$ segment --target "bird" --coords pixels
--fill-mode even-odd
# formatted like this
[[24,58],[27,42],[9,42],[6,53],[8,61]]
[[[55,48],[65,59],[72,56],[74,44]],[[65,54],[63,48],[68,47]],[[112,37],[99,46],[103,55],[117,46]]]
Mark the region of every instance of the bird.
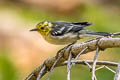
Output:
[[84,28],[93,24],[89,22],[74,22],[58,21],[42,21],[38,23],[35,28],[34,28],[29,31],[36,31],[41,34],[44,39],[49,43],[57,45],[64,45],[73,43],[78,42],[76,41],[84,38],[84,37],[97,36],[109,36],[113,35],[111,33],[103,32],[99,32],[91,31]]

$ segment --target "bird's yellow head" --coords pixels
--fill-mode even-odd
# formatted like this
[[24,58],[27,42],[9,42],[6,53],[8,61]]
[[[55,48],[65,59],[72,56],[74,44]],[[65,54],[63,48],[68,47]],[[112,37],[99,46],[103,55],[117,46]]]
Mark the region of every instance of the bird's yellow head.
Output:
[[52,23],[47,21],[44,21],[39,23],[35,26],[37,27],[29,31],[35,31],[39,32],[42,36],[45,36],[50,32],[51,28],[53,25]]

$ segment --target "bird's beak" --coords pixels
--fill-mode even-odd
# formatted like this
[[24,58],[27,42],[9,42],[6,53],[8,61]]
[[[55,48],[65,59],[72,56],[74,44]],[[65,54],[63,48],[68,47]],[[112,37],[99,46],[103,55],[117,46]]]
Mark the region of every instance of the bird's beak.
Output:
[[37,31],[37,29],[35,28],[33,29],[29,30],[31,31]]

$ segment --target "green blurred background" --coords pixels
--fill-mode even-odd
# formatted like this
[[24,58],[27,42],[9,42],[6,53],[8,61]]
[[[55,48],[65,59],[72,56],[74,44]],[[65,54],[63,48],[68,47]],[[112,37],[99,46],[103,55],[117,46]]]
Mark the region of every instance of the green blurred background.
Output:
[[[79,21],[86,21],[91,22],[94,24],[92,26],[88,27],[88,29],[97,31],[114,32],[120,32],[120,0],[0,0],[0,80],[24,80],[26,76],[46,59],[49,57],[55,56],[56,52],[61,48],[65,46],[58,46],[47,43],[38,33],[34,32],[29,32],[29,30],[35,26],[38,22],[47,20],[52,21],[60,20],[63,21],[72,21],[70,22]],[[71,80],[90,80],[91,73],[90,73],[88,68],[85,66],[81,65],[77,65],[72,68],[71,73]],[[118,48],[111,48],[113,49],[108,49],[102,52],[99,56],[99,60],[115,61],[118,62],[120,61],[120,49]],[[55,68],[52,74],[51,79],[52,80],[66,80],[66,68],[65,66],[63,67]],[[114,74],[106,69],[102,69],[96,72],[96,73],[98,80],[113,80],[113,78]],[[90,52],[92,53],[85,54],[80,57],[80,59],[93,59],[94,53],[96,52]],[[87,40],[88,38],[78,41],[81,42]],[[42,80],[46,79],[47,75],[44,76]],[[111,68],[115,69],[114,67]]]

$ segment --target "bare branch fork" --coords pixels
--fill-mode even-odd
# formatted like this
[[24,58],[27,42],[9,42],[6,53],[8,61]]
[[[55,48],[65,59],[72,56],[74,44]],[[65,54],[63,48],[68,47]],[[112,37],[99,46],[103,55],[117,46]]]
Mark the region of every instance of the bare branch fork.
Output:
[[[78,58],[81,54],[85,54],[89,52],[95,51],[97,48],[96,54],[98,57],[99,49],[102,50],[105,50],[107,48],[120,47],[120,38],[116,38],[108,37],[110,38],[106,37],[102,37],[101,39],[100,37],[99,43],[97,39],[92,40],[84,43],[78,44],[73,44],[64,48],[60,51],[59,51],[55,57],[49,58],[42,64],[31,73],[25,80],[39,80],[49,71],[51,72],[52,71],[54,67],[58,67],[59,66],[66,65],[67,63],[67,80],[70,80],[70,70],[72,66],[73,63],[79,64],[83,64],[87,65],[91,70],[91,65],[89,65],[93,63],[92,69],[92,73],[94,78],[93,79],[91,78],[93,80],[97,79],[95,77],[95,67],[96,63],[98,65],[107,65],[116,66],[119,64],[114,62],[101,61],[97,61],[97,57],[95,58],[94,56],[94,61],[82,60],[77,60],[76,56],[77,57],[78,55]],[[68,62],[63,62],[67,60],[68,60]],[[71,60],[72,58],[76,60]],[[120,72],[116,73],[116,74],[120,74],[118,73]],[[106,68],[108,67],[103,66]],[[117,80],[119,79],[114,79]],[[97,47],[96,45],[97,43]],[[99,48],[98,47],[99,45]]]

